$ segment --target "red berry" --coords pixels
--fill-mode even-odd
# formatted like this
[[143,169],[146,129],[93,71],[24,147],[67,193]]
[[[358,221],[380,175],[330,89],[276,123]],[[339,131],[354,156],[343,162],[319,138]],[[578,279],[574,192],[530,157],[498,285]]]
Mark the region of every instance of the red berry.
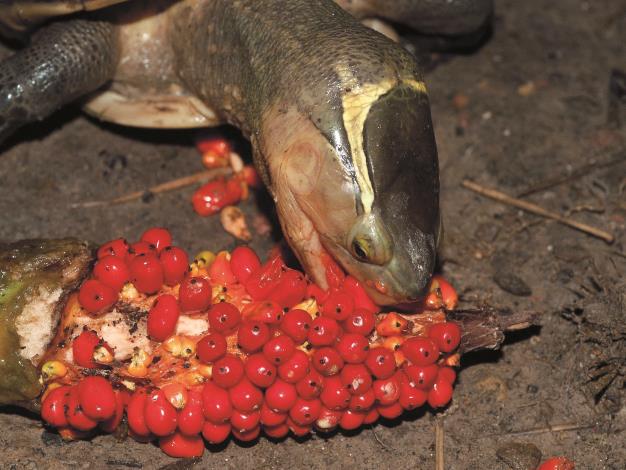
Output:
[[406,381],[400,384],[400,391],[399,404],[406,410],[412,410],[421,407],[427,401],[428,393],[424,390],[416,387],[410,382]]
[[263,347],[263,353],[268,360],[277,365],[285,363],[293,354],[295,350],[295,346],[293,341],[288,335],[280,335],[269,340]]
[[209,276],[213,284],[224,286],[233,284],[238,281],[232,272],[230,262],[230,256],[228,252],[222,251],[217,254],[217,255],[209,267]]
[[189,436],[193,436],[198,434],[202,431],[205,421],[203,411],[202,393],[194,389],[188,391],[187,401],[183,409],[178,412],[177,422],[179,431],[183,434]]
[[167,229],[158,227],[154,227],[145,231],[141,236],[140,240],[150,244],[154,246],[159,253],[164,249],[172,245],[172,238],[171,234]]
[[276,303],[282,308],[289,308],[303,300],[305,296],[307,288],[307,283],[303,274],[296,270],[290,269],[283,273],[275,288],[269,293],[267,299]]
[[238,326],[241,320],[241,313],[233,304],[226,302],[221,302],[211,306],[208,313],[208,318],[209,324],[212,330],[225,334],[230,332]]
[[118,294],[116,290],[109,286],[98,280],[88,280],[84,282],[79,291],[78,299],[81,306],[90,313],[98,313],[108,309],[114,305],[118,299]]
[[116,398],[112,387],[109,381],[100,376],[89,376],[82,379],[78,384],[78,396],[80,405],[84,413],[90,418],[97,421],[107,420],[114,415],[116,408]]
[[376,314],[380,309],[376,305],[369,297],[366,291],[360,283],[356,279],[351,276],[347,276],[342,287],[345,292],[350,295],[354,302],[354,309],[363,309]]
[[381,405],[389,405],[396,402],[400,396],[400,384],[395,375],[386,379],[374,380],[372,387],[376,398]]
[[109,433],[113,433],[117,429],[121,422],[123,418],[124,414],[125,403],[130,397],[130,393],[125,390],[115,390],[115,398],[116,402],[115,411],[113,415],[108,419],[99,423],[99,426],[102,431]]
[[67,419],[65,415],[65,410],[68,404],[71,387],[69,386],[61,386],[49,392],[43,402],[41,408],[41,417],[49,424],[58,428],[67,427],[68,425]]
[[211,305],[212,295],[212,291],[211,286],[208,280],[202,277],[190,277],[184,279],[180,285],[179,294],[179,302],[180,308],[182,313],[205,310]]
[[295,384],[300,380],[304,378],[309,371],[309,358],[302,350],[295,350],[292,356],[284,363],[278,367],[278,374],[281,379],[289,383]]
[[269,327],[263,322],[256,320],[245,320],[240,325],[237,334],[237,343],[241,349],[247,353],[253,353],[262,349],[265,344],[270,340],[271,333]]
[[452,385],[448,382],[444,380],[437,380],[433,385],[431,390],[428,393],[428,402],[431,407],[436,408],[443,407],[447,405],[451,399],[453,393],[453,389]]
[[251,383],[247,378],[243,377],[240,381],[229,389],[229,396],[232,404],[235,409],[245,413],[250,413],[255,410],[259,409],[263,401],[263,394],[260,389]]
[[242,361],[239,357],[229,354],[228,354],[215,362],[212,368],[212,378],[215,384],[223,388],[230,388],[240,382],[244,375],[244,366]]
[[263,354],[257,353],[248,357],[245,364],[245,372],[246,376],[252,383],[258,387],[265,388],[269,387],[277,378],[277,369]]
[[284,423],[287,418],[287,413],[283,412],[277,412],[273,410],[264,402],[260,411],[260,422],[265,426],[271,427],[280,425],[280,424]]
[[325,378],[324,386],[320,398],[321,401],[324,406],[332,410],[339,410],[347,408],[350,402],[351,396],[346,386],[342,384],[341,379],[337,376],[334,376]]
[[319,399],[307,400],[303,398],[298,398],[289,412],[289,416],[294,423],[301,426],[307,426],[313,424],[319,416],[321,409],[321,403]]
[[157,256],[152,254],[143,254],[135,256],[130,262],[129,266],[132,282],[140,293],[151,294],[156,292],[162,287],[164,280],[163,269]]
[[264,264],[252,272],[244,284],[247,291],[255,301],[266,299],[274,288],[276,287],[286,267],[283,260],[280,256],[274,256]]
[[326,347],[318,348],[313,354],[312,359],[312,366],[324,376],[330,376],[338,374],[344,366],[344,361],[338,352],[334,348]]
[[306,311],[299,309],[293,309],[286,313],[280,325],[280,330],[294,340],[297,344],[301,344],[307,339],[312,320],[310,315]]
[[189,269],[189,260],[185,251],[180,248],[173,246],[168,246],[160,252],[159,259],[163,268],[164,280],[165,284],[169,286],[173,286],[182,282]]
[[311,425],[302,426],[295,423],[292,419],[288,417],[286,423],[290,430],[295,436],[300,437],[304,437],[309,435],[311,431]]
[[171,434],[176,430],[177,424],[177,414],[176,410],[167,399],[162,390],[157,390],[148,395],[145,405],[145,423],[148,429],[156,436],[167,436]]
[[376,326],[376,330],[379,336],[383,336],[385,337],[403,335],[409,330],[410,326],[409,321],[400,315],[394,312],[392,312],[384,316],[384,317]]
[[260,420],[260,411],[255,411],[245,412],[234,410],[231,416],[230,421],[232,429],[242,433],[248,432],[253,430],[259,426]]
[[214,153],[220,156],[227,156],[231,151],[231,147],[227,140],[219,137],[204,137],[199,139],[196,143],[196,147],[199,152],[203,154],[210,152]]
[[157,251],[155,246],[144,241],[140,241],[130,245],[129,252],[129,258],[133,258],[139,255],[157,255]]
[[343,414],[342,410],[331,410],[322,405],[317,421],[316,419],[315,425],[316,429],[323,432],[327,432],[331,431],[336,428]]
[[453,385],[456,379],[456,373],[453,368],[447,367],[440,367],[438,371],[437,379],[435,380],[444,380]]
[[396,371],[396,364],[394,354],[386,348],[380,347],[370,348],[366,359],[365,364],[373,375],[378,379],[384,379],[390,377]]
[[147,321],[147,329],[149,337],[156,341],[162,342],[175,333],[176,327],[180,313],[177,299],[173,295],[165,294],[158,297],[148,314]]
[[185,435],[181,433],[174,433],[168,436],[162,437],[159,440],[159,447],[167,456],[178,458],[189,458],[200,457],[203,455],[205,447],[202,439],[199,435],[191,436]]
[[145,389],[139,389],[134,392],[127,406],[127,419],[130,430],[134,433],[139,436],[145,437],[150,435],[150,431],[147,427],[145,421],[145,406],[147,399],[147,393]]
[[208,443],[213,444],[219,444],[226,440],[230,434],[231,430],[231,427],[229,423],[225,423],[217,424],[210,422],[205,422],[202,431],[202,436]]
[[246,315],[246,318],[258,320],[268,324],[277,326],[282,320],[284,316],[283,308],[277,303],[270,300],[268,300],[258,303],[252,304],[252,309],[250,309]]
[[371,388],[373,382],[370,371],[362,364],[347,364],[341,371],[340,375],[342,382],[348,389],[352,395],[361,395]]
[[248,247],[244,246],[239,246],[232,251],[231,256],[230,263],[232,271],[235,276],[240,283],[245,283],[250,276],[255,270],[259,269],[261,265],[258,257],[254,251]]
[[250,431],[240,432],[232,427],[232,433],[234,438],[242,442],[249,442],[253,441],[259,437],[260,433],[260,425]]
[[93,359],[94,349],[101,344],[101,340],[95,332],[90,330],[83,330],[78,337],[73,340],[72,344],[73,360],[76,365],[87,368],[94,368],[98,366]]
[[461,329],[456,323],[448,322],[442,322],[444,323],[439,323],[432,326],[429,331],[429,337],[437,346],[442,352],[451,352],[459,346],[461,339]]
[[130,247],[127,242],[123,238],[119,238],[108,242],[99,247],[97,254],[97,258],[100,259],[106,256],[116,256],[124,260],[128,259]]
[[295,386],[280,379],[277,379],[270,387],[266,389],[265,396],[265,401],[270,409],[280,412],[288,412],[295,403],[297,398],[297,392]]
[[275,439],[281,439],[285,437],[289,432],[289,428],[286,423],[282,423],[275,426],[265,426],[263,429],[264,433],[270,438]]
[[390,405],[378,405],[376,409],[380,416],[389,419],[394,419],[399,417],[403,413],[403,409],[399,402],[396,402]]
[[227,351],[227,344],[226,340],[222,334],[215,332],[210,332],[198,341],[196,347],[197,351],[197,355],[201,362],[206,364],[214,362],[224,356]]
[[315,319],[314,319],[309,330],[308,341],[315,347],[333,345],[338,337],[340,332],[339,324],[331,318],[321,316]]
[[564,457],[553,457],[543,462],[536,470],[574,470],[575,466],[574,462],[573,462],[568,459]]
[[241,197],[241,188],[238,182],[231,179],[227,180],[223,178],[221,178],[209,182],[200,187],[192,196],[192,203],[195,211],[201,216],[208,216],[218,213],[223,207],[237,203]]
[[366,413],[361,411],[353,411],[349,409],[344,411],[342,416],[339,422],[339,426],[345,430],[354,430],[359,428],[363,423],[366,417]]
[[206,382],[202,390],[202,394],[203,412],[206,419],[215,424],[221,424],[227,421],[232,414],[233,408],[227,391],[219,387],[212,382]]
[[65,412],[65,416],[70,426],[81,431],[88,431],[96,427],[97,421],[90,418],[84,413],[80,404],[78,390],[78,386],[74,386],[70,389],[67,401],[67,406]]
[[350,401],[349,405],[349,409],[356,411],[363,411],[368,410],[374,405],[376,398],[373,390],[371,388],[360,395],[353,395]]
[[439,356],[439,349],[431,339],[422,337],[411,337],[404,342],[401,347],[401,350],[409,361],[410,361],[415,365],[427,366],[426,365],[434,364],[437,360]]
[[311,370],[306,376],[296,383],[296,389],[299,396],[305,399],[310,400],[318,397],[321,393],[323,387],[324,379],[322,375],[316,370]]
[[355,309],[342,323],[343,328],[346,333],[353,333],[367,336],[371,334],[375,326],[376,319],[374,313],[364,309]]
[[93,271],[94,277],[98,280],[116,291],[120,291],[126,282],[127,283],[130,279],[130,272],[124,259],[115,256],[109,255],[101,258],[95,265]]
[[369,341],[365,336],[352,333],[345,333],[339,340],[336,346],[337,350],[345,362],[353,364],[362,363],[367,357],[369,349]]
[[351,297],[346,293],[342,291],[335,291],[330,294],[323,304],[321,310],[323,315],[338,321],[346,320],[354,311],[354,303]]
[[330,294],[328,291],[324,290],[314,283],[310,283],[307,287],[306,296],[307,298],[311,298],[315,300],[319,305],[323,304]]
[[427,366],[410,365],[405,368],[404,371],[410,380],[414,385],[416,387],[423,390],[429,390],[437,378],[438,374],[439,368],[435,363]]
[[380,415],[377,409],[378,408],[371,408],[367,413],[364,420],[364,424],[372,424],[376,422],[379,419]]

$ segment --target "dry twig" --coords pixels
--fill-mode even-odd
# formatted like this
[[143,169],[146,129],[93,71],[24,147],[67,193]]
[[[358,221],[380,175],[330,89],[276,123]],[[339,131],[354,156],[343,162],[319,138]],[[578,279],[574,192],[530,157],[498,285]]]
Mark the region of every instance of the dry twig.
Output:
[[435,434],[435,470],[444,470],[444,436],[443,417],[436,417]]
[[549,211],[535,204],[524,201],[510,196],[497,190],[486,188],[470,180],[463,180],[462,186],[479,194],[537,215],[558,221],[558,222],[571,227],[588,234],[602,239],[608,243],[614,242],[614,236],[610,233],[571,219],[554,212]]
[[584,429],[588,429],[594,427],[594,425],[566,424],[557,425],[520,431],[515,431],[503,434],[492,434],[491,437],[496,436],[516,436],[529,435],[540,434],[550,432],[559,432],[574,431]]
[[71,208],[87,208],[108,205],[114,205],[128,202],[142,198],[146,194],[157,194],[178,189],[198,183],[212,180],[218,177],[232,174],[232,168],[218,168],[204,171],[173,180],[168,181],[141,191],[136,191],[110,200],[90,201],[71,204]]

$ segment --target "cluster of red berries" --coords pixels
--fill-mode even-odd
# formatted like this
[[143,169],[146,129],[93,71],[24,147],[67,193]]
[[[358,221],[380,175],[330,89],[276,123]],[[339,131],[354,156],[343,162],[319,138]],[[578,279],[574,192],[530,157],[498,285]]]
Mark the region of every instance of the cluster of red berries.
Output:
[[108,310],[117,302],[120,292],[126,283],[131,282],[138,291],[144,294],[153,294],[159,291],[163,285],[173,286],[178,284],[184,279],[189,267],[189,261],[186,252],[178,247],[172,246],[172,238],[170,232],[163,228],[151,228],[142,234],[140,241],[129,245],[124,239],[113,240],[101,246],[97,252],[97,261],[93,269],[92,279],[88,280],[81,286],[78,297],[79,302],[84,309],[93,314],[97,314]]
[[[114,390],[107,379],[97,376],[84,377],[75,385],[64,385],[47,392],[41,414],[50,425],[87,431],[97,427],[111,433],[119,423],[125,410],[130,434],[141,442],[158,438],[161,447],[168,455],[182,457],[202,455],[204,448],[203,438],[212,445],[225,441],[231,433],[238,441],[254,441],[262,431],[271,438],[282,438],[290,432],[302,437],[314,429],[326,432],[338,427],[350,431],[383,418],[392,419],[427,404],[436,409],[450,402],[456,377],[453,356],[461,340],[461,330],[455,323],[429,319],[416,328],[411,318],[395,313],[381,314],[358,281],[327,263],[328,292],[308,281],[300,271],[288,268],[278,254],[262,265],[256,254],[247,247],[237,247],[228,258],[220,255],[205,275],[189,272],[185,252],[171,245],[171,235],[163,229],[149,229],[138,243],[130,246],[120,239],[101,246],[92,279],[85,282],[78,295],[81,306],[92,314],[101,314],[115,303],[119,292],[128,281],[142,294],[157,294],[147,317],[148,336],[161,347],[173,338],[180,314],[206,315],[210,329],[201,336],[189,338],[195,346],[193,360],[211,371],[204,383],[189,385],[170,373],[168,383],[136,388],[132,394],[122,386]],[[94,351],[99,347],[113,351],[94,331],[85,330],[71,342],[75,365],[94,369]],[[451,286],[439,278],[439,287],[425,304],[439,307],[450,302]],[[214,293],[216,284],[229,290],[245,289],[245,301],[225,301]],[[159,294],[162,285],[178,287]]]
[[[203,216],[213,215],[221,211],[224,207],[237,204],[241,200],[247,198],[249,187],[256,188],[260,187],[261,183],[255,169],[250,165],[243,165],[238,156],[239,163],[235,165],[231,161],[232,150],[228,142],[221,138],[211,138],[200,140],[196,146],[202,157],[202,163],[208,169],[222,168],[231,166],[234,172],[232,176],[218,178],[207,183],[196,190],[192,197],[193,208],[198,215]],[[236,169],[232,166],[241,166]]]

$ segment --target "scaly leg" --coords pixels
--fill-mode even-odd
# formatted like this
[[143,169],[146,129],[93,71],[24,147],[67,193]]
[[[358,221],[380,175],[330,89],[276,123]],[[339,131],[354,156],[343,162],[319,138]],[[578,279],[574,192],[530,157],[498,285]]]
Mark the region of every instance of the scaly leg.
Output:
[[96,89],[111,79],[118,62],[119,50],[116,29],[109,23],[79,20],[53,24],[36,35],[31,45],[16,53],[0,63],[0,142],[22,125],[34,121],[43,119],[67,103]]

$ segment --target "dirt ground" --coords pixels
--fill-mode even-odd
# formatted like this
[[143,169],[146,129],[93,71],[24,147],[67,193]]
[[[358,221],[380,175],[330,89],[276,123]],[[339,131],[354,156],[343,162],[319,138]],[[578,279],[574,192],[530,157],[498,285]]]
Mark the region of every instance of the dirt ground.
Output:
[[[492,37],[474,53],[443,57],[427,77],[439,147],[446,240],[441,256],[442,270],[460,290],[464,304],[539,311],[541,326],[509,336],[502,350],[477,353],[464,357],[453,403],[444,413],[423,412],[399,422],[380,424],[352,435],[344,434],[275,443],[263,438],[251,446],[232,443],[206,452],[198,468],[434,468],[435,421],[440,418],[444,427],[446,469],[532,470],[539,456],[566,455],[581,469],[626,469],[626,416],[624,378],[626,371],[626,285],[623,277],[626,270],[626,77],[612,70],[626,71],[626,2],[618,0],[562,0],[557,2],[498,0]],[[178,243],[193,252],[203,248],[233,249],[235,240],[222,231],[218,220],[195,217],[189,202],[191,188],[116,206],[73,208],[72,203],[114,197],[202,169],[189,132],[140,131],[97,123],[71,108],[40,124],[28,127],[0,149],[0,239],[76,236],[101,242],[119,235],[136,239],[147,226],[170,226]],[[31,415],[0,409],[0,468],[191,468],[195,462],[175,462],[153,446],[101,436],[87,442],[64,443]],[[533,190],[523,199],[615,234],[614,244],[476,195],[460,185],[465,178],[515,196]],[[255,226],[253,247],[265,253],[275,239]],[[252,222],[263,198],[254,198],[242,204]]]

